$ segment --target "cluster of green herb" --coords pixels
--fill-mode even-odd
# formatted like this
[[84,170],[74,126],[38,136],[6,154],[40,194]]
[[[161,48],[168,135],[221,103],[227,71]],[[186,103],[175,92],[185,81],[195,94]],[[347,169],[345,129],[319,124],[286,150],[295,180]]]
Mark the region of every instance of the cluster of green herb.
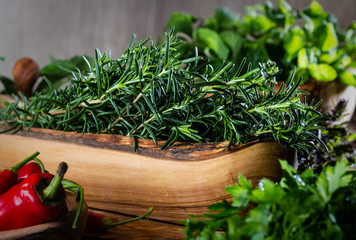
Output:
[[345,160],[338,162],[334,167],[330,166],[324,168],[320,175],[316,174],[310,169],[299,175],[285,160],[280,162],[285,175],[279,183],[274,183],[266,179],[261,180],[257,187],[253,188],[252,183],[242,176],[239,176],[239,183],[225,188],[233,199],[231,203],[225,200],[209,206],[211,212],[185,220],[185,227],[186,239],[197,239],[201,240],[216,239],[252,239],[256,240],[269,239],[330,239],[334,240],[347,239],[353,239],[356,235],[356,173]]
[[307,156],[299,155],[299,161],[298,171],[303,171],[310,168],[314,169],[314,172],[320,173],[325,166],[333,166],[342,159],[346,159],[351,164],[355,155],[356,157],[356,133],[349,130],[348,125],[347,127],[348,122],[339,123],[340,120],[344,115],[345,110],[347,103],[345,100],[340,100],[332,111],[332,118],[329,120],[324,122],[325,129],[321,131],[320,135],[322,140],[328,147],[329,151],[325,152],[313,150]]
[[299,11],[294,9],[284,0],[280,0],[276,7],[267,0],[264,5],[257,5],[247,6],[245,15],[241,16],[232,12],[226,8],[216,8],[214,17],[202,19],[188,13],[174,12],[168,22],[166,28],[175,26],[186,44],[181,50],[184,57],[195,55],[195,46],[198,46],[201,55],[205,55],[211,58],[239,62],[245,57],[256,66],[260,62],[264,62],[270,59],[276,62],[279,67],[283,69],[285,80],[296,65],[297,79],[304,75],[304,81],[315,79],[319,81],[331,81],[339,79],[346,84],[356,86],[356,76],[348,67],[356,68],[356,22],[351,23],[346,31],[341,30],[334,15],[327,13],[317,1],[313,0],[309,7]]
[[[276,76],[280,71],[274,62],[269,61],[252,70],[250,64],[245,73],[241,72],[244,62],[238,66],[228,63],[215,68],[205,59],[199,56],[186,59],[179,58],[177,50],[182,43],[171,31],[162,45],[158,46],[148,39],[139,43],[134,36],[126,52],[119,59],[113,59],[106,53],[95,52],[94,66],[87,74],[77,73],[71,81],[71,85],[57,91],[53,87],[50,93],[36,92],[35,96],[28,99],[21,96],[24,104],[21,108],[18,101],[8,104],[6,109],[0,111],[1,121],[11,127],[7,130],[15,130],[36,127],[84,133],[102,133],[124,135],[138,138],[153,139],[157,145],[158,140],[166,141],[160,148],[164,148],[178,141],[209,142],[222,142],[226,141],[230,144],[241,144],[260,138],[271,138],[287,147],[293,147],[303,153],[316,148],[318,142],[326,149],[318,136],[318,131],[322,128],[321,123],[327,119],[329,115],[321,114],[317,109],[319,105],[306,105],[300,101],[301,95],[306,93],[298,90],[298,83],[291,80],[276,91],[274,88]],[[45,79],[49,86],[53,85]]]

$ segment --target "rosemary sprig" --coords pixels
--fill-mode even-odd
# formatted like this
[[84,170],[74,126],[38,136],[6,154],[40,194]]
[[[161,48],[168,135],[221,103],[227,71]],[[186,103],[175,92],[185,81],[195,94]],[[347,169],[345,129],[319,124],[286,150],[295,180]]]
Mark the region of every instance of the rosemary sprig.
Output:
[[112,59],[109,53],[101,54],[96,48],[95,55],[95,65],[88,74],[73,73],[73,78],[70,85],[61,90],[43,94],[39,93],[28,99],[21,97],[25,104],[20,107],[18,98],[5,109],[0,110],[1,121],[15,129],[36,127],[85,133],[101,133],[127,135],[136,138],[149,138],[155,141],[162,140],[166,141],[162,149],[171,145],[176,141],[217,142],[226,141],[230,144],[242,144],[258,138],[270,137],[284,146],[291,146],[304,153],[316,148],[316,143],[321,142],[317,133],[328,116],[317,111],[318,103],[314,106],[300,102],[301,92],[297,90],[299,83],[291,79],[277,91],[274,90],[276,77],[280,71],[274,62],[269,61],[254,69],[249,66],[247,72],[242,73],[244,62],[238,67],[230,63],[225,63],[215,69],[208,59],[197,56],[179,61],[177,49],[182,43],[172,31],[166,35],[166,41],[160,46],[155,45],[149,38],[142,42],[137,41],[134,35],[128,48],[120,58]]

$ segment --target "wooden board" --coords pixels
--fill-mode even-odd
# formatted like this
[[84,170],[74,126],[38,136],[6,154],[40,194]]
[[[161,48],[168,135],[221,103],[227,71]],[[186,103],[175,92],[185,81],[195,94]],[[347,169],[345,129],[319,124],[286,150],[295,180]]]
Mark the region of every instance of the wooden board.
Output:
[[151,219],[175,222],[186,218],[188,214],[198,214],[206,211],[207,206],[229,196],[224,187],[237,182],[238,175],[242,174],[250,179],[255,185],[263,176],[275,180],[281,179],[281,170],[277,159],[286,159],[293,163],[296,159],[295,150],[285,149],[275,142],[255,142],[229,150],[223,151],[227,143],[213,143],[209,144],[191,143],[178,143],[162,151],[150,140],[139,140],[139,148],[133,153],[133,140],[128,137],[107,135],[89,134],[82,134],[40,129],[33,129],[29,131],[23,130],[14,135],[8,134],[0,134],[0,155],[2,159],[0,165],[1,169],[14,165],[18,162],[36,151],[40,152],[39,157],[50,172],[54,172],[60,162],[64,161],[68,163],[69,167],[66,177],[84,186],[86,201],[90,207],[127,214],[140,215],[152,206],[156,208]]

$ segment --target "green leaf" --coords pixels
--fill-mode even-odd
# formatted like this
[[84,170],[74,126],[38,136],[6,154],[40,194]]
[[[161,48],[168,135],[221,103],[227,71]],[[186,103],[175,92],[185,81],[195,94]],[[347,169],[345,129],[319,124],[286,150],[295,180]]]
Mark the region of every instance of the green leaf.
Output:
[[336,79],[337,75],[337,73],[335,69],[331,66],[327,64],[317,64],[313,63],[309,65],[309,69],[311,76],[317,80],[322,81],[332,81]]
[[228,8],[224,7],[220,7],[215,9],[215,15],[214,17],[219,25],[219,31],[223,30],[227,30],[231,29],[235,26],[236,22],[236,18],[234,13]]
[[344,55],[338,57],[338,61],[333,65],[338,69],[339,69],[343,70],[348,67],[352,64],[352,59],[349,55],[345,54],[342,54]]
[[344,159],[336,163],[336,165],[333,169],[330,165],[326,168],[325,172],[329,181],[329,193],[332,194],[339,188],[343,187],[348,186],[352,179],[352,175],[348,174],[347,174],[350,169],[348,162]]
[[282,169],[284,174],[283,173],[284,176],[280,182],[280,184],[283,188],[287,188],[290,190],[294,189],[298,189],[299,187],[303,187],[306,185],[302,177],[298,175],[296,169],[287,162],[288,161],[283,160],[279,160]]
[[315,176],[314,173],[313,169],[310,168],[306,170],[300,174],[300,176],[303,180],[304,182],[308,182],[308,179],[311,179]]
[[174,12],[171,16],[166,25],[166,28],[164,29],[171,29],[174,27],[176,32],[181,32],[186,34],[190,36],[192,36],[193,31],[193,27],[192,25],[197,19],[196,17],[188,13]]
[[326,26],[325,25],[325,30],[322,42],[321,43],[321,50],[324,52],[328,52],[330,49],[335,48],[338,46],[338,38],[333,24],[329,22],[328,22]]
[[[50,63],[46,65],[40,69],[40,75],[43,77],[47,77],[56,89],[57,89],[67,82],[69,82],[72,77],[72,72],[79,68],[82,72],[86,72],[90,71],[90,68],[94,66],[94,59],[88,56],[82,56],[76,55],[67,60],[58,60],[51,56],[50,59]],[[49,90],[48,85],[43,81],[37,86],[36,91],[41,91],[45,92]],[[86,57],[87,61],[83,58]],[[90,66],[87,66],[89,62]]]
[[68,60],[54,60],[52,59],[51,63],[41,68],[40,73],[41,76],[45,76],[49,79],[60,78],[64,77],[70,74],[70,71],[72,71],[75,69],[75,65]]
[[340,80],[347,85],[350,85],[356,87],[356,78],[354,74],[352,72],[348,71],[344,71],[339,74],[339,76]]
[[311,13],[315,16],[320,16],[324,15],[324,11],[323,8],[320,3],[315,0],[313,0],[310,5],[310,9]]
[[263,15],[252,16],[250,15],[245,15],[243,18],[244,25],[243,23],[244,30],[246,34],[250,33],[256,36],[263,35],[261,34],[265,33],[275,27],[276,27],[276,24],[270,20],[270,19]]
[[337,60],[338,55],[336,49],[334,48],[332,49],[331,49],[326,53],[322,53],[319,58],[320,62],[327,63],[327,64],[331,64],[336,60]]
[[[233,238],[229,238],[230,239],[245,239],[258,240],[262,240],[266,239],[266,236],[268,236],[269,230],[269,226],[272,219],[272,214],[270,214],[270,207],[267,205],[259,205],[254,209],[250,210],[247,217],[245,221],[246,225],[244,227],[241,222],[238,226],[235,226],[235,229],[239,230],[241,232],[236,232],[243,236],[237,236]],[[245,235],[248,238],[244,238]],[[230,237],[230,233],[229,236]]]
[[351,67],[356,69],[356,61],[352,61],[350,64],[350,68]]
[[[86,72],[91,70],[89,69],[95,65],[95,62],[93,58],[89,56],[85,55],[84,56],[80,55],[76,55],[72,57],[71,57],[69,61],[70,62],[74,65],[74,67],[79,69],[83,72]],[[90,66],[87,65],[89,64]],[[73,70],[75,70],[74,68]]]
[[284,40],[284,44],[283,46],[287,54],[287,59],[291,60],[294,56],[306,43],[306,39],[304,31],[298,27],[294,28],[288,32]]
[[284,0],[280,0],[278,6],[278,8],[282,14],[285,20],[283,25],[288,27],[290,26],[294,23],[296,19],[294,15],[295,15],[295,11],[293,9],[288,3],[288,2]]
[[253,202],[258,203],[272,203],[276,204],[280,202],[283,198],[285,194],[285,193],[281,187],[277,184],[268,179],[263,179],[258,183],[258,188],[253,191],[251,197],[250,197]]
[[298,68],[308,68],[309,62],[309,60],[306,48],[303,48],[298,51]]
[[205,27],[208,28],[209,28],[217,32],[219,31],[219,24],[218,20],[214,17],[210,18],[209,18],[205,20]]
[[249,201],[248,196],[251,192],[253,190],[253,186],[250,180],[248,180],[243,176],[239,173],[238,180],[239,184],[237,184],[231,185],[225,188],[226,192],[227,192],[233,196],[233,201],[232,206],[239,207],[245,206],[247,205]]
[[232,31],[223,31],[220,35],[223,40],[230,49],[232,52],[232,56],[230,56],[234,59],[237,59],[238,55],[239,54],[244,41],[242,37],[238,34]]
[[286,160],[279,160],[282,170],[286,173],[287,173],[292,176],[296,174],[297,174],[296,169],[289,164]]
[[333,167],[329,166],[324,169],[318,178],[316,182],[316,190],[317,190],[320,197],[324,204],[327,204],[330,200],[334,192],[338,189],[342,187],[344,187],[348,185],[352,179],[352,175],[346,175],[350,167],[345,159],[336,163],[335,167]]
[[196,41],[202,44],[205,48],[207,47],[211,49],[217,56],[218,58],[223,59],[227,59],[229,54],[229,50],[226,46],[218,33],[210,29],[206,28],[199,28],[195,33],[195,37]]

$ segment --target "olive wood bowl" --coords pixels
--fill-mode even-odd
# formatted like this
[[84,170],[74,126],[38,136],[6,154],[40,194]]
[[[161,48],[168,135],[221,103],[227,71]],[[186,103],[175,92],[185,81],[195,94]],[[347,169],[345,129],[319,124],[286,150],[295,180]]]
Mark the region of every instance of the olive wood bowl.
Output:
[[220,200],[232,197],[224,190],[227,186],[237,183],[239,174],[243,175],[252,181],[255,186],[261,178],[268,178],[274,181],[280,180],[283,175],[278,160],[282,159],[286,160],[292,165],[296,165],[296,153],[294,149],[284,148],[280,144],[269,139],[262,139],[242,145],[233,146],[225,150],[228,142],[212,143],[187,143],[177,142],[168,148],[160,150],[164,141],[159,141],[157,146],[151,139],[138,139],[138,149],[133,151],[134,142],[132,138],[125,136],[102,134],[85,134],[33,128],[28,131],[24,129],[14,134],[8,133],[0,134],[0,156],[6,156],[6,161],[0,161],[0,170],[14,165],[20,160],[37,151],[41,154],[37,157],[42,160],[47,170],[51,172],[55,171],[59,162],[65,161],[69,167],[65,176],[85,188],[85,198],[89,207],[118,213],[140,216],[151,207],[155,209],[149,218],[164,221],[177,223],[186,218],[188,214],[200,214],[206,212],[208,206]]

